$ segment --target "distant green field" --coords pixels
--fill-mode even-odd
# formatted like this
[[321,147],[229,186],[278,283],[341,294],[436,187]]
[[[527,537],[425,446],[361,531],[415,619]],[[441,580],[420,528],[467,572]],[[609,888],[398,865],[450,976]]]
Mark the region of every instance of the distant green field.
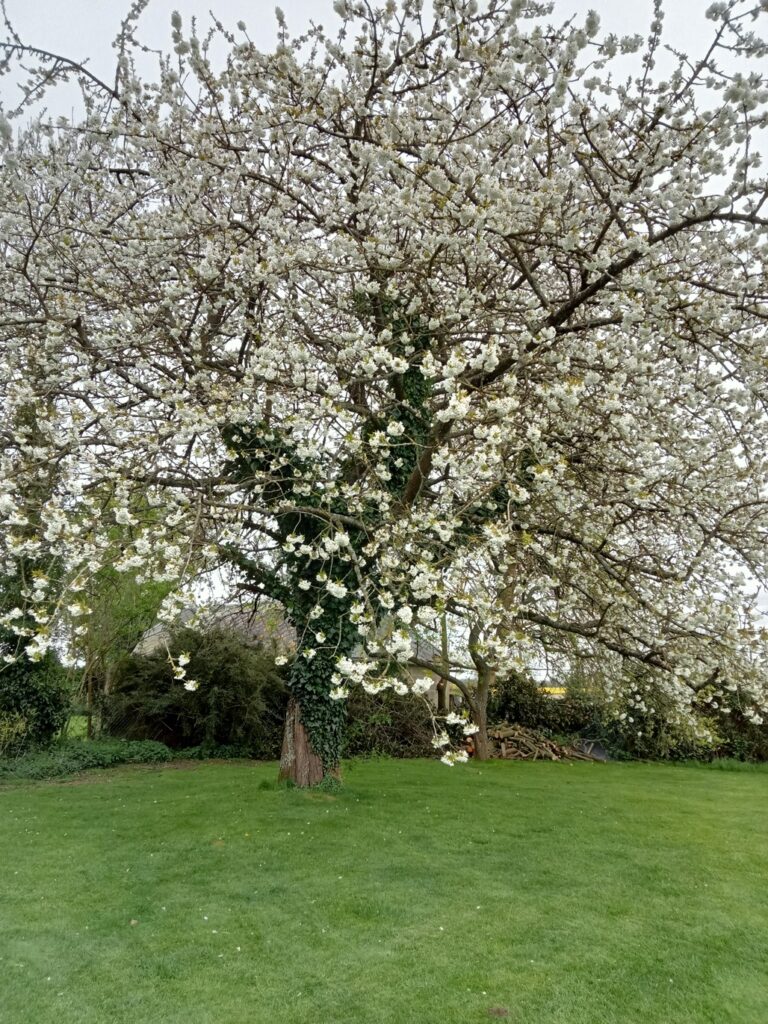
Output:
[[369,762],[349,766],[339,795],[277,789],[274,766],[236,763],[108,771],[72,782],[0,788],[0,1021],[4,1024],[469,1024],[500,1018],[524,1024],[759,1024],[768,1021],[768,774],[635,764],[577,765],[502,762],[451,769],[432,762]]

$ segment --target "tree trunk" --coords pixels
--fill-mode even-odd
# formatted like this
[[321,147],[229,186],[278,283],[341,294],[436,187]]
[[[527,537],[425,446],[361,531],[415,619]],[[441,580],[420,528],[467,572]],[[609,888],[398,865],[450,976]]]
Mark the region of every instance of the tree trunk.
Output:
[[487,716],[485,702],[482,707],[478,706],[475,709],[472,716],[475,723],[478,727],[478,732],[474,734],[473,739],[475,754],[475,759],[482,761],[488,760],[490,756],[490,747],[487,730]]
[[450,704],[449,683],[443,679],[437,683],[437,711],[441,714],[448,714],[450,710]]
[[288,780],[302,788],[316,785],[322,781],[324,774],[322,762],[312,747],[301,718],[301,710],[297,699],[290,697],[287,709],[279,773],[279,780]]
[[478,732],[473,736],[474,742],[475,756],[476,760],[488,760],[490,756],[490,747],[487,729],[487,707],[490,691],[495,681],[496,675],[496,669],[490,666],[478,656],[475,661],[478,669],[478,683],[470,710],[474,722],[478,727]]
[[469,632],[469,652],[477,672],[477,686],[469,707],[472,714],[472,720],[478,728],[473,737],[474,741],[475,755],[478,761],[487,761],[490,756],[490,745],[488,741],[488,696],[491,688],[496,681],[496,669],[488,664],[477,648],[480,635],[480,624],[475,622]]
[[94,687],[93,672],[89,671],[87,681],[87,691],[86,714],[87,723],[86,730],[86,737],[89,741],[93,739],[93,718],[94,696]]
[[442,714],[447,714],[451,711],[450,702],[450,686],[447,680],[450,668],[448,637],[447,620],[447,615],[444,611],[441,617],[441,666],[444,677],[440,681],[437,687],[438,703],[438,712]]

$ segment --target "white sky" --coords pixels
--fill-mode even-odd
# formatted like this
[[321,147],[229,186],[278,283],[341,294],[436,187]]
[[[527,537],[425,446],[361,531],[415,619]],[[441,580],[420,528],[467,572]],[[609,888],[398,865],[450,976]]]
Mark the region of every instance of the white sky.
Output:
[[[6,0],[9,17],[23,41],[79,61],[87,60],[90,71],[110,82],[114,75],[114,55],[110,45],[118,32],[121,19],[130,0]],[[234,29],[238,19],[246,22],[250,36],[259,47],[269,50],[275,41],[274,2],[261,0],[152,0],[140,21],[139,37],[150,46],[170,50],[170,16],[174,9],[179,10],[187,27],[192,16],[197,16],[202,29],[210,24],[210,9],[228,27]],[[561,22],[575,14],[581,19],[591,7],[600,14],[603,29],[621,34],[638,33],[645,35],[652,16],[652,0],[555,0],[554,23]],[[712,34],[713,25],[703,17],[710,0],[667,0],[665,15],[665,40],[684,51],[697,53]],[[312,20],[330,28],[339,21],[333,11],[333,0],[280,0],[292,33],[298,33]],[[0,81],[0,98],[7,107],[14,105],[14,87],[7,78]],[[55,112],[69,114],[68,109]]]

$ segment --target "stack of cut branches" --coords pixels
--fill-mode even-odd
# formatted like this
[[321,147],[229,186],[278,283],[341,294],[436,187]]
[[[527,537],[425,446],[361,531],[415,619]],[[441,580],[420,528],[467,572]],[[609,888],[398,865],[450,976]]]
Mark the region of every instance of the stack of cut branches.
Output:
[[489,728],[489,737],[493,750],[491,756],[504,759],[527,760],[547,759],[556,761],[561,760],[574,760],[589,761],[596,760],[592,756],[573,747],[559,744],[536,731],[519,725],[502,723]]

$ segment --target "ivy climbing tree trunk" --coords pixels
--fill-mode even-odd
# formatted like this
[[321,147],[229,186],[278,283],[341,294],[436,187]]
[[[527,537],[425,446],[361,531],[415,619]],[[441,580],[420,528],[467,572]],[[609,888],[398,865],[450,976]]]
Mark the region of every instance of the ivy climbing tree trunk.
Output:
[[[345,507],[331,511],[322,506],[322,490],[306,495],[299,489],[312,464],[292,449],[289,442],[263,422],[227,428],[223,433],[233,455],[226,467],[231,478],[250,487],[260,474],[277,469],[278,478],[259,491],[259,501],[266,495],[286,506],[268,535],[280,544],[281,557],[274,566],[261,564],[238,551],[230,550],[230,557],[243,576],[243,588],[281,602],[296,632],[296,650],[288,683],[290,697],[285,724],[279,777],[302,787],[316,785],[325,777],[338,778],[347,706],[336,691],[339,685],[338,661],[351,655],[360,638],[350,616],[354,579],[351,563],[340,555],[341,549],[352,552],[362,543],[362,534],[354,529],[347,533],[341,521],[350,526]],[[326,569],[328,554],[335,554],[332,576]]]
[[287,780],[301,787],[314,786],[321,782],[324,776],[323,762],[314,749],[301,719],[301,706],[295,698],[291,697],[287,708],[280,764],[279,777],[281,781]]
[[316,785],[326,777],[339,779],[340,775],[340,761],[346,715],[346,702],[333,699],[330,695],[335,662],[323,652],[308,661],[304,655],[305,651],[300,649],[292,667],[289,685],[291,695],[286,713],[279,776],[280,780],[288,780],[300,787]]

